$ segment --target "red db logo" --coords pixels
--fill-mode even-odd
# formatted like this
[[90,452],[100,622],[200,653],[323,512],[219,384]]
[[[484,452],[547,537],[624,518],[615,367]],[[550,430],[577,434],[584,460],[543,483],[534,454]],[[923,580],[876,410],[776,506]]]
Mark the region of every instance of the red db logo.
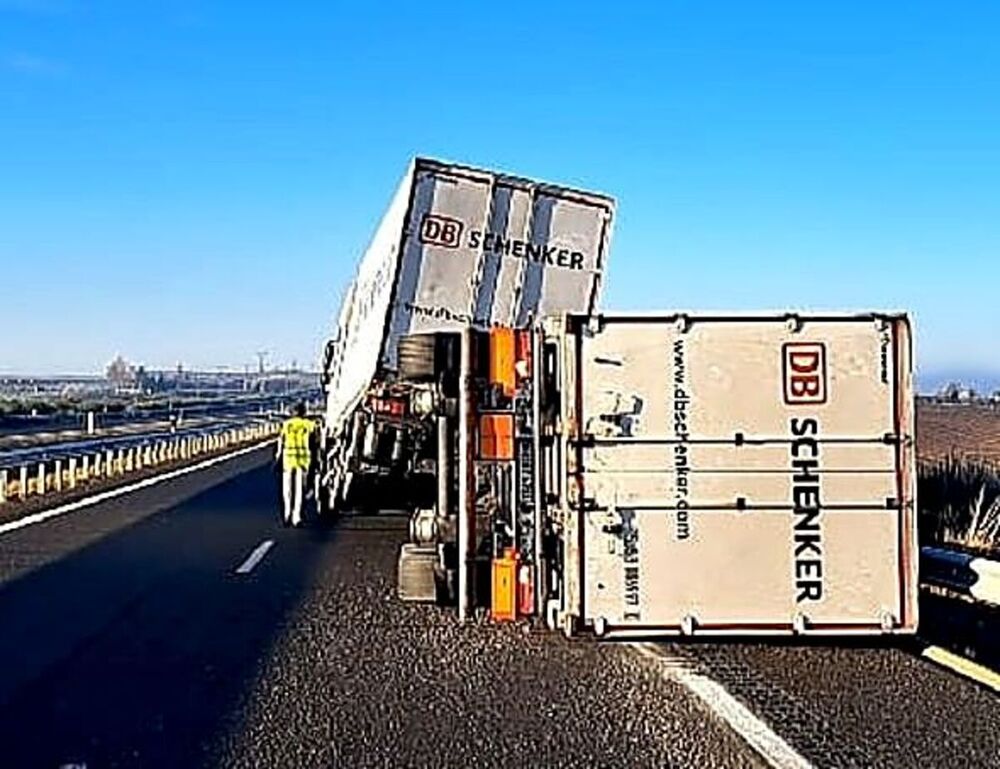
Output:
[[783,365],[784,397],[786,404],[824,404],[827,399],[826,349],[824,343],[785,343],[783,347]]
[[429,214],[423,218],[420,231],[420,238],[422,243],[450,248],[459,248],[463,227],[463,223],[457,219]]

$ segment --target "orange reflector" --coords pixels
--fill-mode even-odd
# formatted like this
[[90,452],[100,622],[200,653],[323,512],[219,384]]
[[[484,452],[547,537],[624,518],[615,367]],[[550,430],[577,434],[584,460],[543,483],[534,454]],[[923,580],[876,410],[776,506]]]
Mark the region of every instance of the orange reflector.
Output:
[[514,456],[514,446],[513,437],[514,427],[513,414],[485,414],[480,417],[479,433],[480,437],[480,458],[486,460],[512,460]]
[[516,583],[517,561],[516,551],[508,548],[501,557],[492,560],[491,603],[490,617],[495,621],[502,622],[514,621],[516,617]]
[[515,389],[515,333],[513,329],[507,328],[494,328],[490,332],[489,377],[492,384],[500,385],[504,393],[509,396],[513,396]]

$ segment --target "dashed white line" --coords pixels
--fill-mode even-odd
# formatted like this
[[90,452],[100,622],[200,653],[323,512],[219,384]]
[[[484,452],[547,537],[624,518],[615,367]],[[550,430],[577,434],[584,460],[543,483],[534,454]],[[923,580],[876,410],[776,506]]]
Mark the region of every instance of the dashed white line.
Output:
[[247,574],[251,572],[265,556],[274,544],[274,540],[265,540],[256,547],[245,560],[236,570],[236,574]]
[[658,663],[664,678],[680,684],[693,694],[755,750],[774,769],[812,769],[812,765],[744,705],[737,700],[721,685],[709,677],[691,670],[675,658],[664,654],[653,645],[646,643],[633,643],[632,647],[640,654]]

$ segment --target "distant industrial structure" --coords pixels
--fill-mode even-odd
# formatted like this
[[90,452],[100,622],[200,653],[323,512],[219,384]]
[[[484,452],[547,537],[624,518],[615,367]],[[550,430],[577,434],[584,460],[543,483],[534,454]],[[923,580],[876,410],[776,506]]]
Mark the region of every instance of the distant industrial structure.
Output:
[[291,393],[318,387],[319,377],[315,372],[301,371],[294,365],[289,369],[267,368],[265,364],[266,353],[259,353],[256,369],[248,365],[244,371],[220,370],[188,370],[179,362],[175,368],[167,370],[148,369],[144,365],[132,363],[119,354],[104,368],[104,375],[37,376],[31,375],[0,376],[0,401],[28,404],[82,399],[95,401],[146,398],[208,398],[234,395]]
[[927,399],[939,403],[964,404],[985,404],[1000,405],[1000,390],[996,390],[992,394],[980,393],[973,387],[960,382],[949,382],[940,387],[936,393]]

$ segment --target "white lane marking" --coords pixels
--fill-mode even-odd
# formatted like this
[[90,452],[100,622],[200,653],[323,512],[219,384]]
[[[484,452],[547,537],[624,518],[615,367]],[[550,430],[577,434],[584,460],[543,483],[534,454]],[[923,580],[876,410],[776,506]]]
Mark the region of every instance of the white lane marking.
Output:
[[116,488],[58,507],[43,511],[0,525],[0,535],[19,529],[110,499],[200,470],[259,449],[273,442],[269,440],[233,452],[159,475],[148,478],[126,486]]
[[658,662],[664,678],[682,685],[691,692],[756,751],[774,769],[812,769],[812,765],[744,705],[737,700],[722,686],[708,676],[689,670],[682,661],[665,654],[649,643],[632,643],[632,647],[641,655]]
[[236,570],[235,574],[249,574],[265,556],[274,544],[274,540],[265,540],[254,549],[247,558]]
[[921,651],[921,656],[928,659],[978,683],[1000,692],[1000,673],[980,664],[938,646],[930,646]]

